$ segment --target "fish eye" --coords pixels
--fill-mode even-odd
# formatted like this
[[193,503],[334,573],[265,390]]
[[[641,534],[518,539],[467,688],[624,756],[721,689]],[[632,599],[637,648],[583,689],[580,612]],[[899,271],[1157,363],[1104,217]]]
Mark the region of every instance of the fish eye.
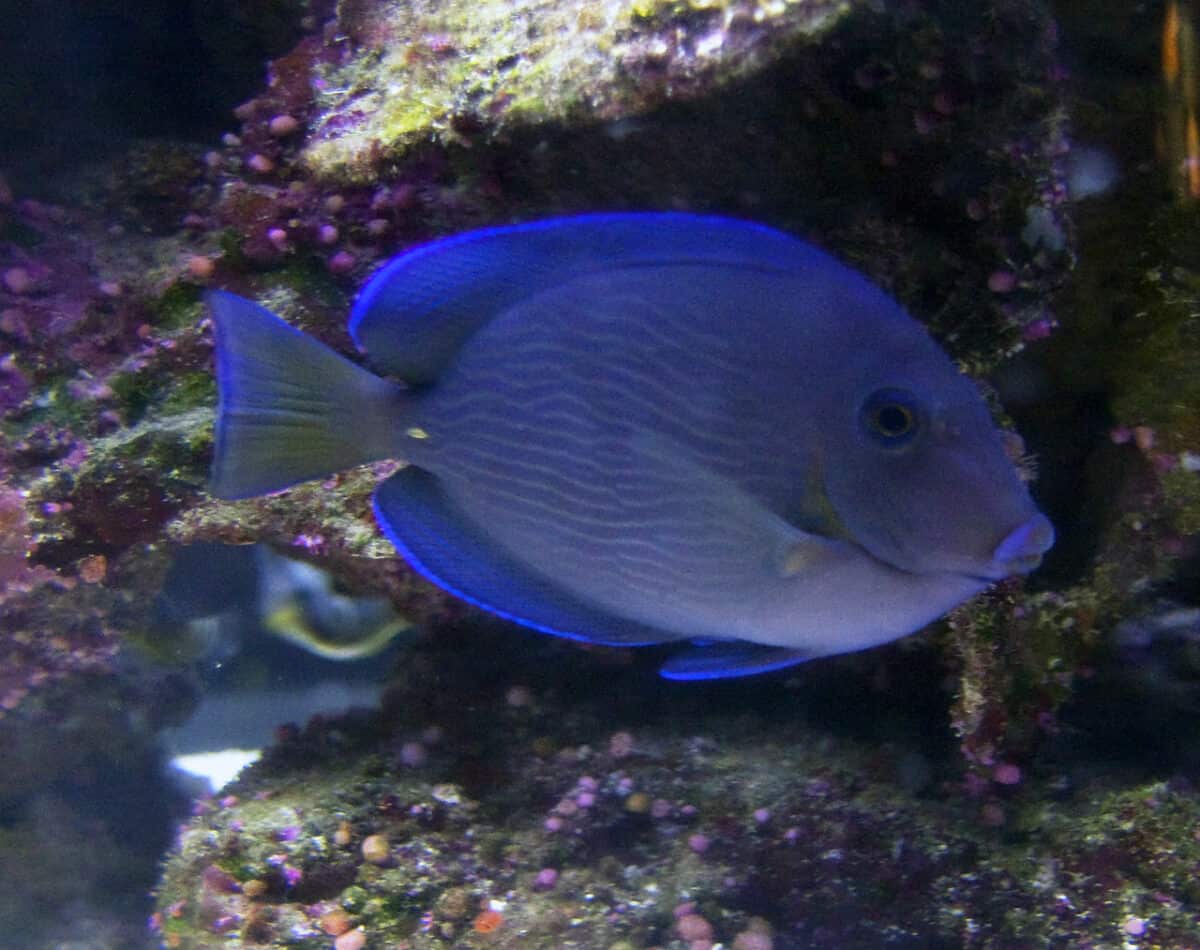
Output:
[[909,393],[894,389],[880,389],[871,394],[864,402],[861,412],[861,420],[864,427],[873,440],[889,448],[895,448],[908,444],[915,436],[919,429],[920,417],[916,399]]

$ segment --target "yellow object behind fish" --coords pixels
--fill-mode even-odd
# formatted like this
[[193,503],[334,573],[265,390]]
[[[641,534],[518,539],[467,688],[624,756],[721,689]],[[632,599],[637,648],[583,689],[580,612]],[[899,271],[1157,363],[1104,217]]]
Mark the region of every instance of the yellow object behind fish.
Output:
[[317,628],[306,616],[300,604],[296,602],[291,602],[277,608],[263,617],[263,626],[281,638],[325,659],[343,661],[363,659],[378,654],[391,644],[395,638],[412,626],[403,618],[393,618],[380,623],[355,640],[345,641],[335,639]]

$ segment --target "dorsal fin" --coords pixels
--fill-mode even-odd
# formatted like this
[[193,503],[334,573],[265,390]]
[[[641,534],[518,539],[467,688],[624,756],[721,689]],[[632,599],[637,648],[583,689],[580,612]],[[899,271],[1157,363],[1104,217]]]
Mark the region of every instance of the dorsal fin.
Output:
[[498,313],[521,300],[580,275],[611,268],[670,263],[705,263],[792,271],[828,259],[821,251],[769,227],[727,218],[676,213],[619,213],[560,218],[475,231],[433,242],[400,255],[381,269],[364,287],[351,313],[350,334],[377,367],[415,385],[434,381],[465,340]]

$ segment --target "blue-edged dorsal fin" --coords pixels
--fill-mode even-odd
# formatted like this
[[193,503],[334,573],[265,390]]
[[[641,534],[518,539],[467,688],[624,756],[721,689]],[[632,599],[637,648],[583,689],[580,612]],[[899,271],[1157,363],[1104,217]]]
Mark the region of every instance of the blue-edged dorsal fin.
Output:
[[210,491],[218,497],[232,499],[261,494],[367,462],[390,457],[406,396],[397,385],[376,377],[253,302],[224,291],[212,291],[206,296],[214,324],[219,395]]
[[665,663],[660,672],[665,679],[688,681],[748,676],[778,670],[813,659],[815,654],[798,649],[757,644],[743,641],[705,642],[678,653]]
[[683,636],[614,617],[571,596],[517,563],[453,508],[434,476],[411,465],[389,478],[375,491],[374,504],[377,519],[396,548],[417,571],[447,591],[488,611],[545,633],[592,643],[617,646],[637,646],[676,641]]
[[621,267],[683,263],[794,270],[829,258],[813,247],[769,227],[727,218],[676,213],[617,213],[576,216],[486,229],[446,238],[401,254],[376,273],[363,289],[351,313],[350,334],[377,367],[414,385],[433,381],[466,339],[498,313],[521,300],[580,275]]

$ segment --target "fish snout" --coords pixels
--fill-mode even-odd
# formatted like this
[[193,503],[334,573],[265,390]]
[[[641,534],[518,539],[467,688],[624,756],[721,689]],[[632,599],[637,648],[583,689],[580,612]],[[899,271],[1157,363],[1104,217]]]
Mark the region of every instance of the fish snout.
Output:
[[996,548],[991,558],[999,576],[1003,577],[1018,573],[1023,574],[1033,570],[1040,564],[1043,554],[1054,544],[1055,532],[1050,520],[1040,513],[1035,514],[1007,535]]

